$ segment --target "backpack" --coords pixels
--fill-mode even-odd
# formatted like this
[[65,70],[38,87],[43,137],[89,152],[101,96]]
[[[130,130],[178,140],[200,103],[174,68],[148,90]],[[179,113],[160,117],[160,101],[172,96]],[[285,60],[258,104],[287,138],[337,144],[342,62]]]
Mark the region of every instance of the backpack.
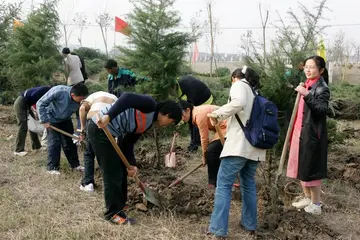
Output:
[[270,149],[278,142],[279,138],[280,128],[278,122],[278,110],[277,106],[266,98],[256,93],[251,85],[247,82],[243,81],[244,83],[248,84],[252,91],[255,97],[254,100],[250,117],[244,126],[237,113],[235,116],[241,127],[244,133],[246,138],[250,143],[254,147],[262,149]]

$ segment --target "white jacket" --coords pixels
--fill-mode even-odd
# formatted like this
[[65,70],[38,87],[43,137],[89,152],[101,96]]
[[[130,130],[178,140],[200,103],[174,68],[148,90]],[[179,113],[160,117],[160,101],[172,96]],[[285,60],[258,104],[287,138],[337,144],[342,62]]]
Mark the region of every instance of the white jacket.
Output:
[[250,117],[254,99],[254,95],[249,85],[241,81],[246,81],[245,79],[241,79],[232,84],[230,91],[230,95],[231,101],[212,113],[216,113],[219,117],[219,119],[225,119],[229,118],[227,121],[227,129],[226,140],[220,157],[237,156],[246,158],[250,160],[261,161],[265,161],[266,150],[261,149],[253,147],[245,137],[241,127],[235,116],[236,112],[244,125]]
[[69,86],[74,85],[80,82],[83,82],[84,80],[81,70],[82,65],[79,57],[75,55],[68,54],[66,58],[64,59],[65,65],[65,70],[68,74],[67,85]]

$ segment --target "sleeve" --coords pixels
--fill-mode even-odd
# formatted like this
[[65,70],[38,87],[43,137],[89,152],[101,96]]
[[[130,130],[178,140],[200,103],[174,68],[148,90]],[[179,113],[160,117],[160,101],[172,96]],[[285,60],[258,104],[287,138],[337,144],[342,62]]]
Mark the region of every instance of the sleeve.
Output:
[[129,133],[125,135],[123,139],[120,140],[120,147],[128,161],[129,161],[130,165],[135,166],[137,166],[137,164],[134,152],[134,146],[136,142],[137,142],[141,135],[142,134],[140,134]]
[[113,79],[112,81],[109,74],[108,77],[108,91],[109,93],[113,93]]
[[202,114],[198,114],[195,118],[195,123],[197,126],[199,130],[200,137],[202,150],[202,156],[205,156],[209,143],[209,131],[208,120],[207,116]]
[[316,98],[313,94],[309,93],[306,97],[305,95],[304,100],[308,107],[310,108],[311,112],[317,115],[327,114],[329,101],[330,97],[330,93],[329,88],[325,87],[324,88],[321,92],[316,95]]
[[52,89],[50,89],[46,94],[42,96],[36,104],[36,106],[38,113],[40,122],[44,123],[48,123],[50,120],[50,119],[47,113],[47,108],[51,102],[56,100],[58,98],[59,94],[59,92]]
[[245,88],[249,86],[245,85],[247,83],[240,83],[242,84],[237,84],[232,86],[230,90],[230,95],[231,101],[228,103],[224,105],[215,111],[213,112],[216,113],[219,117],[219,119],[226,119],[234,115],[244,109],[247,99],[247,92]]
[[138,110],[144,113],[149,113],[155,111],[157,103],[156,102],[152,97],[146,95],[142,95],[128,92],[124,93],[123,93],[109,110],[107,114],[112,119],[118,115],[122,112],[130,108],[133,108]]

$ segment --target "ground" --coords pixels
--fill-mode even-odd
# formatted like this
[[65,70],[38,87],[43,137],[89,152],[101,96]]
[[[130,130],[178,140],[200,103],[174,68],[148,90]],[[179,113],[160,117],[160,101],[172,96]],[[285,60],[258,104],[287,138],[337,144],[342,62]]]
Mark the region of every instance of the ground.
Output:
[[[17,128],[11,107],[0,106],[0,217],[0,239],[136,239],[185,240],[206,239],[200,231],[207,226],[213,203],[213,193],[206,189],[206,168],[202,168],[187,178],[183,183],[171,190],[165,189],[167,185],[187,171],[200,163],[200,155],[187,153],[186,148],[188,138],[181,137],[177,144],[176,152],[179,164],[176,170],[162,167],[156,169],[152,166],[155,159],[153,142],[149,139],[141,140],[136,148],[139,164],[140,178],[149,186],[159,191],[169,202],[168,208],[162,210],[147,203],[148,212],[143,212],[134,208],[137,203],[143,202],[140,192],[136,187],[133,180],[130,180],[129,195],[130,210],[128,214],[137,219],[138,224],[133,226],[115,226],[102,219],[104,207],[100,172],[96,170],[96,182],[99,186],[96,192],[88,194],[79,191],[81,173],[71,171],[64,157],[61,161],[61,176],[51,176],[46,174],[46,152],[32,152],[24,158],[13,156],[14,141]],[[269,190],[265,188],[260,167],[257,179],[258,190],[259,232],[256,239],[360,239],[359,218],[360,198],[360,154],[358,136],[360,123],[356,122],[343,122],[341,126],[353,135],[345,144],[332,149],[329,155],[329,177],[323,189],[322,199],[324,203],[324,215],[314,217],[290,208],[291,199],[299,192],[299,184],[285,178],[286,188],[279,189],[278,211],[269,213],[268,200]],[[240,229],[238,225],[241,211],[241,201],[236,190],[232,199],[229,229],[229,239],[252,239],[247,233]],[[171,139],[162,139],[161,143],[164,155],[170,146]]]

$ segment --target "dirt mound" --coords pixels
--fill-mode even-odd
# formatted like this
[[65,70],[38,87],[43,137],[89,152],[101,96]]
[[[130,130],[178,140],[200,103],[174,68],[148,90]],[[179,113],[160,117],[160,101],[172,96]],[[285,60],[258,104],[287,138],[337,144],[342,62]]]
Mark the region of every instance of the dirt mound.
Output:
[[[191,155],[180,147],[175,148],[177,163],[177,167],[174,169],[164,167],[162,161],[160,167],[156,167],[156,153],[143,148],[138,149],[138,152],[137,156],[140,156],[138,163],[140,178],[146,186],[158,192],[162,197],[162,201],[165,207],[159,208],[150,203],[143,200],[143,195],[138,187],[134,184],[130,184],[128,196],[130,206],[135,206],[137,204],[139,210],[146,211],[150,214],[157,214],[169,211],[174,214],[189,215],[194,219],[202,216],[206,216],[210,214],[213,206],[214,192],[211,190],[207,189],[206,184],[201,185],[195,184],[188,184],[180,183],[177,185],[170,188],[167,187],[180,176],[179,172],[185,168],[186,161],[191,158]],[[141,209],[139,203],[143,203],[147,209]],[[161,146],[164,151],[166,146]]]
[[340,234],[331,229],[326,225],[325,225],[321,219],[315,216],[308,214],[303,211],[293,210],[284,210],[277,214],[272,213],[270,214],[266,214],[265,222],[262,226],[264,229],[260,233],[258,239],[287,239],[292,240],[305,239],[309,240],[313,239],[322,240],[338,239],[340,236]]

